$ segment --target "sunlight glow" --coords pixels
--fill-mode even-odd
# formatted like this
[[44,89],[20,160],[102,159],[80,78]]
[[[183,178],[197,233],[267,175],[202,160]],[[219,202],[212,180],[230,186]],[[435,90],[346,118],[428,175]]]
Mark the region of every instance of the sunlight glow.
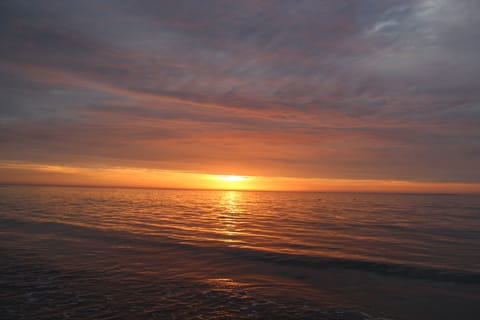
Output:
[[222,176],[218,176],[218,179],[225,181],[232,182],[238,182],[243,181],[248,179],[249,178],[244,176],[226,175],[220,175]]
[[264,176],[250,176],[220,175],[130,167],[84,167],[62,166],[57,164],[28,162],[0,161],[0,184],[30,184],[88,186],[159,188],[194,189],[233,190],[305,191],[356,192],[374,192],[463,193],[480,194],[480,183],[436,183],[390,180],[370,180],[303,178]]

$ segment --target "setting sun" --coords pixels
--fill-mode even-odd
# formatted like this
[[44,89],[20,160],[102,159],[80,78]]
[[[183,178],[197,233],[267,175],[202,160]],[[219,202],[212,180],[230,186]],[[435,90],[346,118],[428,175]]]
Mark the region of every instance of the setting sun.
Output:
[[223,175],[209,175],[210,179],[212,179],[210,183],[211,188],[215,189],[230,190],[252,190],[258,188],[263,188],[257,184],[257,179],[252,176]]
[[217,177],[221,180],[223,181],[232,182],[238,182],[243,181],[248,179],[249,178],[244,176],[228,175],[222,175]]

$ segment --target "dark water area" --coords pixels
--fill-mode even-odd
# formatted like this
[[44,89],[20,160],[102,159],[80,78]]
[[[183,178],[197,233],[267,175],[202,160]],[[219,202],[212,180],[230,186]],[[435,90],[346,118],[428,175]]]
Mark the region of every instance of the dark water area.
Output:
[[476,195],[436,195],[200,191],[0,186],[0,319],[473,319],[480,319],[480,197]]

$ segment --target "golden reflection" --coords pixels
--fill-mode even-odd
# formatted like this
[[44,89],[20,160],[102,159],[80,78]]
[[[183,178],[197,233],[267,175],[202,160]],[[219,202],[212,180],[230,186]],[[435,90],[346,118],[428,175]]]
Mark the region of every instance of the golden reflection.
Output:
[[221,207],[224,208],[224,212],[228,212],[230,214],[234,214],[238,212],[238,203],[242,196],[240,192],[234,191],[226,191],[222,196],[221,203]]
[[239,235],[238,226],[239,215],[243,214],[240,207],[239,208],[239,203],[242,199],[242,193],[237,191],[228,191],[223,193],[220,202],[220,210],[217,216],[218,225],[215,231],[225,236],[225,238],[221,241],[234,243],[239,242],[235,237]]
[[239,286],[240,287],[246,285],[246,283],[242,283],[234,280],[230,278],[211,278],[206,280],[207,283],[214,286],[218,289],[227,290],[237,290]]

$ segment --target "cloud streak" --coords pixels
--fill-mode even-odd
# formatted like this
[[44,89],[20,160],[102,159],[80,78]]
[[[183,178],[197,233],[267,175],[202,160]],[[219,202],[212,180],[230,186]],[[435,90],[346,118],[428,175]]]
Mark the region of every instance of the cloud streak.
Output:
[[1,160],[72,166],[125,166],[204,173],[350,179],[371,179],[479,183],[480,174],[476,167],[480,160],[480,46],[475,41],[480,35],[479,4],[469,0],[346,1],[147,1],[46,1],[39,3],[6,0],[0,6],[0,140]]

